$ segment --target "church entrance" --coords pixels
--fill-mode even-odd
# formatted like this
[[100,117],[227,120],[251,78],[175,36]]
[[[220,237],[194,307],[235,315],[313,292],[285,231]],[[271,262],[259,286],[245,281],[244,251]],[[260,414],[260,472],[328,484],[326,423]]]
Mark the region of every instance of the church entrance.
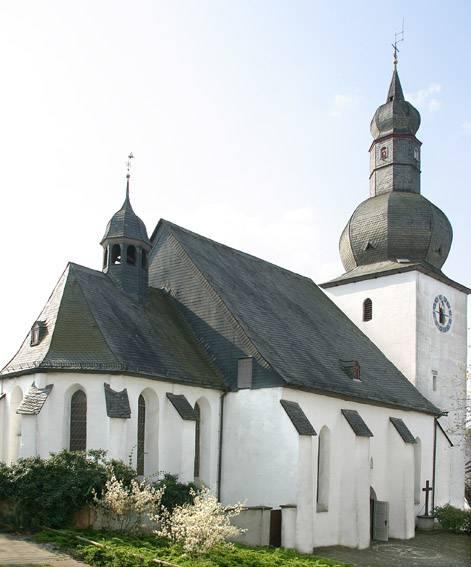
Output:
[[389,507],[389,502],[378,501],[374,489],[370,486],[370,536],[371,540],[384,541],[388,541]]

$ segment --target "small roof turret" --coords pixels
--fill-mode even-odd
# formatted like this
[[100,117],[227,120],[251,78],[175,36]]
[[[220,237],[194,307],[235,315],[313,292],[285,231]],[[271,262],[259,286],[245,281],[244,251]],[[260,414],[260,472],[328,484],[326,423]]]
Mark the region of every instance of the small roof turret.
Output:
[[131,240],[135,240],[143,242],[150,246],[150,243],[144,222],[134,212],[129,199],[129,178],[127,178],[126,197],[122,206],[112,217],[108,223],[101,243],[108,239],[117,238],[123,238]]

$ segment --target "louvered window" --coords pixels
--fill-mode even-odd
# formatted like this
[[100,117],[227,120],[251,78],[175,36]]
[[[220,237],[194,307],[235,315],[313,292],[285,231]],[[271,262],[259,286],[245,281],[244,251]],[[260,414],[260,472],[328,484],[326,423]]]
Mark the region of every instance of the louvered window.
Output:
[[87,433],[87,400],[86,395],[81,389],[72,394],[70,412],[70,441],[69,445],[70,451],[86,451]]
[[140,394],[138,402],[138,418],[137,441],[137,475],[144,475],[145,463],[145,439],[146,417],[146,405],[144,397]]
[[198,479],[200,475],[200,448],[201,426],[201,414],[200,407],[197,402],[194,409],[196,418],[195,429],[195,448],[194,471],[194,478]]
[[368,321],[372,320],[373,312],[372,303],[372,299],[368,298],[364,300],[363,305],[363,321]]

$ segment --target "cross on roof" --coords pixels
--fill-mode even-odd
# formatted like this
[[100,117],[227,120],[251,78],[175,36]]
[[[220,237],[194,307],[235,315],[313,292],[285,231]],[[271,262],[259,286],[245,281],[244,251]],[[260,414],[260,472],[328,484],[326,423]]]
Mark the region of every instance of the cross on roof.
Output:
[[397,44],[404,40],[404,19],[403,17],[402,26],[402,30],[399,32],[395,32],[395,40],[392,46],[394,50],[394,55],[393,62],[394,66],[396,66],[398,62],[398,56],[399,50],[397,46]]
[[132,152],[130,152],[128,156],[128,159],[126,163],[127,169],[127,173],[126,177],[129,179],[130,178],[131,160],[134,159],[134,156]]

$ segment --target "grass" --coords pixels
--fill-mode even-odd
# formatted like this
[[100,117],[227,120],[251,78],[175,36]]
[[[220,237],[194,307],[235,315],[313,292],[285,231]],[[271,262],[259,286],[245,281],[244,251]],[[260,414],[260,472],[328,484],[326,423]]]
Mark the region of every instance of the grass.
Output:
[[[81,560],[97,567],[148,567],[156,565],[155,558],[182,567],[346,567],[345,563],[310,555],[303,555],[291,550],[272,548],[252,548],[239,545],[218,547],[208,554],[196,557],[187,556],[179,546],[153,536],[136,536],[89,530],[59,530],[54,532],[46,531],[39,532],[35,536],[36,541],[51,544]],[[103,545],[100,547],[79,539],[76,535]]]

